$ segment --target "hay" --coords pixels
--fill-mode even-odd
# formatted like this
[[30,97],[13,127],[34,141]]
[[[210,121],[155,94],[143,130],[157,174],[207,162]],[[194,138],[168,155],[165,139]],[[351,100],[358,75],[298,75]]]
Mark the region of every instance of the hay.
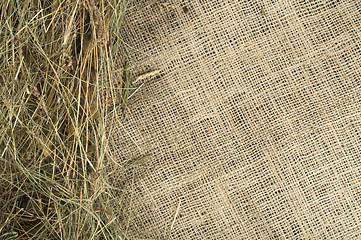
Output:
[[124,234],[116,220],[109,202],[117,200],[111,193],[111,188],[108,184],[106,169],[107,144],[104,123],[105,113],[100,106],[104,89],[100,75],[104,70],[111,71],[111,51],[118,45],[109,34],[120,27],[127,1],[68,0],[64,1],[16,0],[5,0],[0,3],[0,104],[0,239],[8,240],[14,239],[122,239]]

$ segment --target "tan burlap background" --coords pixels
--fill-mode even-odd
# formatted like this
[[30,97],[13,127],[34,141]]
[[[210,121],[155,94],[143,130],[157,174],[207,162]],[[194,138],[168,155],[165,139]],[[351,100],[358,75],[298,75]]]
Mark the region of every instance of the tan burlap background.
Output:
[[[165,239],[361,239],[361,0],[271,0],[265,1],[237,0],[147,0],[131,2],[119,37],[126,43],[119,48],[119,56],[126,54],[131,64],[132,80],[145,73],[161,70],[156,76],[141,79],[131,87],[142,87],[130,98],[125,121],[110,114],[108,119],[112,156],[111,178],[114,185],[123,189],[115,202],[119,204],[118,216],[131,237]],[[119,58],[115,60],[121,69],[126,59]]]

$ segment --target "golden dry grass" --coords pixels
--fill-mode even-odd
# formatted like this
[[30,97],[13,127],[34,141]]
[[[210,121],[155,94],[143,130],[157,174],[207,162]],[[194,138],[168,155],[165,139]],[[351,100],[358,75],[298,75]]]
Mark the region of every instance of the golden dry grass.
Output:
[[126,7],[126,0],[2,0],[0,6],[0,138],[0,239],[125,239],[124,235],[116,222],[110,203],[114,198],[111,193],[111,187],[107,184],[106,165],[106,144],[104,116],[101,96],[103,91],[101,79],[102,71],[111,71],[111,51],[118,44],[111,41],[111,32],[119,27]]

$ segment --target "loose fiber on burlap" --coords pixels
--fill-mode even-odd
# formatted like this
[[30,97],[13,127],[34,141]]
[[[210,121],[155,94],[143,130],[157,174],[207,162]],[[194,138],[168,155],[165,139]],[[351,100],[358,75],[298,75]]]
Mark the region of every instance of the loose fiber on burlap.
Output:
[[[121,110],[116,117],[110,113],[107,120],[112,161],[111,175],[112,183],[120,188],[117,214],[130,237],[163,239],[361,239],[361,0],[275,0],[263,1],[241,0],[170,0],[164,1],[146,0],[130,2],[119,37],[124,43],[119,50],[119,55],[128,57],[115,59],[120,69],[129,59],[133,88],[139,88],[129,99],[125,119],[121,120]],[[157,70],[154,74],[137,80],[138,76]]]

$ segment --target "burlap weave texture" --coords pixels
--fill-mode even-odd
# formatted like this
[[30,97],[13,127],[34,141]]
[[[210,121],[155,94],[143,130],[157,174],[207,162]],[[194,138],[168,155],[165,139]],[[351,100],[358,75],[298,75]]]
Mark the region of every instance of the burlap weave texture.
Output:
[[[338,1],[324,0],[303,1],[289,0],[271,0],[267,1],[229,0],[155,1],[145,0],[131,2],[119,37],[126,43],[121,47],[119,56],[126,54],[130,62],[133,81],[138,75],[160,69],[159,74],[139,81],[135,85],[141,87],[129,100],[125,121],[111,115],[108,119],[113,160],[118,164],[113,164],[112,182],[126,191],[118,193],[121,206],[118,214],[126,227],[129,220],[128,233],[132,237],[165,239],[361,239],[361,17],[361,2],[353,0]],[[141,158],[150,155],[141,164],[129,166],[129,161]],[[125,59],[120,58],[116,60],[121,67]]]

